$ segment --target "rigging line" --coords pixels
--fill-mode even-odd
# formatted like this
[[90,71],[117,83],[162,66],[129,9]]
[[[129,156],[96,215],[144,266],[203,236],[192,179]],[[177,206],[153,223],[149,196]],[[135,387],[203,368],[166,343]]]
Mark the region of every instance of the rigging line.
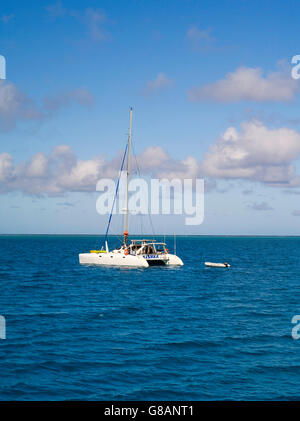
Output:
[[[135,143],[136,142],[132,141],[133,150],[133,154],[135,159],[137,168],[137,172],[140,178],[141,178],[141,174],[137,159],[137,157],[135,151]],[[152,233],[155,237],[155,233],[153,224],[151,216],[151,214],[152,213],[148,212],[148,215],[152,231]],[[148,210],[149,212],[149,209]]]
[[121,243],[122,243],[122,239],[123,240],[121,236],[119,234],[120,230],[118,230],[118,232],[114,229],[111,228],[110,230],[112,233],[108,236],[113,237],[111,236],[116,237],[117,240]]
[[128,146],[128,144],[126,144],[126,146],[123,157],[120,171],[116,187],[115,195],[114,197],[112,206],[111,211],[109,217],[108,223],[105,236],[105,242],[107,241],[108,233],[112,217],[112,215],[116,199],[119,187],[120,179],[124,164],[126,154]]
[[123,221],[121,221],[122,223],[118,223],[116,227],[115,228],[113,224],[110,228],[110,232],[109,236],[111,237],[112,236],[116,237],[121,244],[123,241],[122,236],[120,234],[121,230],[122,231]]
[[[136,153],[135,150],[135,143],[132,138],[132,150],[136,165],[136,169],[135,173],[141,178],[141,174],[137,159]],[[141,213],[137,216],[140,217],[140,222],[141,236],[143,236],[143,216],[145,216]]]

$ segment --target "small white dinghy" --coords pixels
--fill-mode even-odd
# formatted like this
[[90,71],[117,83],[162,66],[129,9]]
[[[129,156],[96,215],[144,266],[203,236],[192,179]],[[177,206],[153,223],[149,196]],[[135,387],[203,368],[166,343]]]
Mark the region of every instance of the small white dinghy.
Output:
[[209,262],[205,262],[205,266],[211,267],[226,268],[230,267],[230,264],[226,262],[222,263],[215,263]]

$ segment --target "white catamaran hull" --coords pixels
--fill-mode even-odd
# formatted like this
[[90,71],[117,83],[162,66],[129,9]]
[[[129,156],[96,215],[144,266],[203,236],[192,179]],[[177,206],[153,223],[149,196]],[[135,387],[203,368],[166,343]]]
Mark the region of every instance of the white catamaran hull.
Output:
[[168,259],[166,265],[171,266],[183,266],[183,261],[176,255],[172,254],[168,254],[167,257]]
[[85,253],[79,254],[79,260],[80,264],[102,265],[113,266],[121,266],[144,267],[149,267],[149,265],[145,259],[141,256],[126,255],[117,253],[110,252],[108,253],[98,253],[100,254],[92,253]]
[[178,256],[170,254],[161,258],[155,259],[150,258],[146,258],[142,256],[125,255],[122,253],[108,252],[110,253],[83,253],[79,254],[79,263],[81,264],[109,266],[117,266],[138,267],[142,267],[146,268],[157,262],[162,265],[171,266],[182,266],[183,264],[182,260]]

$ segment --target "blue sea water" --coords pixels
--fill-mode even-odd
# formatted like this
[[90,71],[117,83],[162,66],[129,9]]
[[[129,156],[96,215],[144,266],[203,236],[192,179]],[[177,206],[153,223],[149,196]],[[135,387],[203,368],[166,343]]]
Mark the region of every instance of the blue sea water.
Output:
[[[6,340],[0,340],[0,400],[253,400],[268,399],[293,400],[300,399],[300,342],[291,337],[293,315],[300,314],[300,237],[177,237],[177,251],[186,266],[178,268],[123,269],[79,266],[78,253],[93,249],[101,244],[102,238],[90,236],[0,236],[0,314],[6,317]],[[225,261],[231,262],[231,269],[205,268],[204,261]],[[174,239],[168,238],[170,250]],[[117,239],[111,238],[111,246]]]

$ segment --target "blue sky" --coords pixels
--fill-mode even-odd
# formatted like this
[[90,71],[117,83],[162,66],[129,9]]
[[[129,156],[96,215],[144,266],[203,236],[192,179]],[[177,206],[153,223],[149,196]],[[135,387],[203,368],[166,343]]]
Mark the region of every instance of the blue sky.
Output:
[[[97,197],[93,172],[96,180],[116,167],[115,157],[119,155],[127,139],[129,105],[134,107],[133,136],[142,172],[158,176],[184,168],[186,176],[204,177],[210,187],[205,195],[205,220],[201,226],[185,227],[182,217],[153,217],[157,233],[202,234],[243,234],[300,235],[300,164],[300,131],[298,82],[291,78],[291,58],[300,52],[297,20],[300,4],[290,1],[195,1],[191,0],[147,1],[55,1],[12,1],[0,7],[0,54],[6,57],[8,78],[0,83],[0,193],[0,233],[104,233],[107,217],[98,215],[95,206]],[[159,161],[151,166],[145,159],[147,147]],[[185,164],[186,157],[192,157],[197,164],[194,171]],[[139,233],[138,222],[132,222],[132,230]],[[116,221],[112,231],[121,230],[120,222]],[[144,231],[150,231],[146,217]]]

